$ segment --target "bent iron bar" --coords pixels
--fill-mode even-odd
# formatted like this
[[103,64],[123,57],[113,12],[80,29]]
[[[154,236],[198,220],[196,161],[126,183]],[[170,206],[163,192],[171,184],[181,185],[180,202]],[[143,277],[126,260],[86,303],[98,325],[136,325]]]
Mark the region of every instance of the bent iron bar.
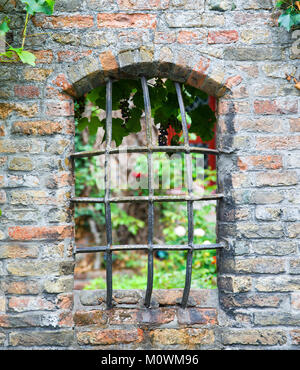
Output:
[[[187,203],[188,227],[188,244],[189,248],[187,256],[186,269],[186,276],[185,285],[181,304],[184,309],[187,305],[188,299],[191,286],[192,270],[193,254],[194,229],[193,216],[193,200],[188,200]],[[179,105],[180,109],[182,125],[184,141],[185,146],[189,149],[189,137],[184,104],[181,91],[181,87],[179,83],[175,81],[175,86]],[[193,194],[192,160],[191,159],[190,151],[187,151],[186,156],[187,180],[188,193],[191,198]]]
[[[153,249],[153,240],[154,218],[154,201],[150,198],[154,196],[153,175],[153,163],[152,152],[151,150],[147,153],[148,171],[148,190],[149,194],[148,205],[148,263],[148,270],[147,285],[145,299],[145,305],[148,309],[150,307],[152,291],[153,291],[153,260],[154,256]],[[142,76],[141,80],[143,92],[145,112],[146,132],[147,144],[148,148],[152,146],[152,135],[151,112],[151,106],[148,87],[146,78]]]
[[[218,200],[225,196],[222,194],[214,194],[199,196],[193,196],[193,187],[191,153],[199,153],[216,155],[220,153],[214,149],[191,147],[189,143],[188,130],[185,109],[180,84],[175,81],[175,86],[182,119],[182,125],[184,140],[184,146],[152,146],[151,106],[148,87],[146,78],[142,76],[141,80],[144,98],[147,142],[147,146],[141,147],[117,148],[111,148],[112,138],[112,80],[108,79],[106,86],[106,145],[105,150],[99,150],[95,151],[74,153],[70,156],[72,160],[83,157],[87,158],[100,155],[105,155],[105,194],[104,198],[73,197],[71,201],[75,203],[105,203],[105,209],[107,245],[78,248],[76,245],[74,253],[87,253],[106,252],[106,274],[107,296],[106,301],[108,309],[112,308],[112,252],[124,250],[144,250],[148,251],[148,271],[147,286],[145,298],[145,306],[150,307],[153,284],[153,258],[155,250],[188,250],[186,266],[186,278],[181,305],[186,308],[191,286],[193,251],[198,250],[220,249],[226,247],[226,243],[222,242],[215,244],[209,244],[195,245],[193,242],[194,237],[193,210],[193,205],[194,201]],[[110,184],[111,171],[110,154],[123,153],[138,153],[143,152],[147,153],[148,163],[148,184],[149,196],[110,197]],[[148,202],[148,244],[142,245],[113,245],[112,240],[112,232],[111,203],[125,203],[128,202]],[[154,196],[153,177],[153,161],[152,154],[155,152],[179,152],[186,153],[188,195],[170,196]],[[154,222],[154,202],[166,202],[179,202],[186,201],[188,214],[188,245],[159,245],[153,244]]]
[[110,157],[110,153],[112,138],[112,82],[109,78],[106,85],[106,137],[105,160],[105,196],[104,200],[105,206],[106,232],[107,241],[106,254],[106,277],[107,295],[106,299],[107,305],[107,309],[112,308],[112,253],[111,249],[112,243],[112,220],[111,216],[110,195],[110,182],[111,172]]

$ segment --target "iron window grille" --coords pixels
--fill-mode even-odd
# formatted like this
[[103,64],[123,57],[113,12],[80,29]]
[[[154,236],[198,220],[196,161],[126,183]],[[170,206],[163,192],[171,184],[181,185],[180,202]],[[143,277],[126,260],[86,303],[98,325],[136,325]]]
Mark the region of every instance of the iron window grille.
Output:
[[[107,242],[106,246],[97,246],[81,248],[75,247],[74,254],[83,253],[106,252],[106,298],[107,310],[113,307],[112,271],[112,255],[113,251],[131,250],[143,250],[148,251],[148,261],[147,284],[145,296],[145,307],[150,307],[153,288],[154,260],[154,252],[160,250],[187,250],[185,287],[184,287],[181,305],[184,309],[187,305],[191,287],[193,252],[197,250],[220,249],[226,247],[226,242],[198,245],[194,243],[193,205],[195,201],[219,200],[223,198],[223,194],[213,194],[206,196],[202,196],[194,197],[193,192],[192,164],[191,153],[197,153],[217,155],[219,154],[218,150],[201,147],[192,147],[189,143],[188,128],[186,118],[186,113],[182,95],[181,86],[178,82],[174,82],[176,90],[182,121],[182,129],[184,141],[184,145],[178,146],[158,146],[152,145],[151,121],[151,106],[147,81],[146,77],[141,77],[142,90],[143,90],[147,146],[135,146],[126,148],[126,153],[147,153],[148,175],[148,196],[135,196],[111,197],[110,190],[111,165],[110,156],[117,153],[122,153],[122,148],[112,148],[112,89],[113,81],[109,77],[106,84],[106,145],[105,150],[73,153],[71,156],[72,160],[83,157],[87,158],[96,156],[105,155],[105,177],[104,181],[105,187],[105,195],[101,198],[77,197],[70,198],[73,203],[101,203],[105,205],[106,234]],[[148,202],[148,237],[147,244],[141,245],[113,245],[112,238],[112,230],[111,203],[125,203],[127,202]],[[154,202],[182,202],[187,202],[188,230],[188,243],[185,245],[159,245],[153,243],[154,231]],[[185,153],[186,158],[187,184],[188,195],[172,195],[154,196],[153,169],[153,159],[152,154],[155,152],[173,152]]]

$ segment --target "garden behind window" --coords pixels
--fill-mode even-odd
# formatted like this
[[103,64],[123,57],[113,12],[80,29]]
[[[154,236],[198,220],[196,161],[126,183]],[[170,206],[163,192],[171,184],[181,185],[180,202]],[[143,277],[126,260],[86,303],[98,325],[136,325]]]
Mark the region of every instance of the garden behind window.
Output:
[[[81,176],[77,178],[76,196],[71,199],[76,205],[77,218],[93,214],[94,218],[105,226],[105,244],[102,238],[97,238],[97,231],[94,245],[85,246],[77,245],[75,251],[77,255],[85,253],[99,254],[103,252],[105,256],[106,276],[107,308],[112,308],[113,274],[113,262],[114,252],[120,251],[134,255],[138,251],[147,251],[147,277],[145,299],[145,306],[150,307],[153,287],[155,279],[154,266],[154,258],[162,259],[173,251],[177,254],[185,252],[185,282],[181,305],[186,308],[192,281],[193,258],[196,251],[206,251],[211,263],[213,271],[215,267],[214,250],[225,247],[223,242],[211,241],[200,239],[208,232],[194,223],[198,212],[204,224],[211,208],[209,202],[217,202],[224,195],[217,193],[215,173],[209,165],[208,156],[218,156],[218,151],[204,144],[214,137],[215,114],[207,102],[207,95],[196,89],[168,80],[154,79],[148,80],[142,76],[139,80],[114,81],[108,78],[106,85],[91,91],[86,98],[92,103],[89,114],[85,114],[85,99],[77,104],[77,128],[88,135],[96,135],[99,129],[103,131],[102,142],[106,147],[95,150],[86,150],[89,145],[77,145],[77,152],[71,156],[74,161],[75,173]],[[122,213],[121,204],[143,205],[147,214],[147,235],[144,243],[129,244],[125,237],[124,243],[113,243],[113,225],[116,213]],[[172,205],[178,209],[169,226],[174,222],[173,234],[177,235],[172,243],[172,231],[165,228],[164,233],[169,235],[167,243],[156,236],[155,208],[164,205],[163,210],[160,214],[164,217],[170,213]],[[95,175],[99,192],[92,194],[85,191],[88,186],[87,172],[81,171],[84,166],[82,161],[89,160],[88,169],[96,158],[102,158],[104,165],[95,167]],[[140,132],[146,136],[146,143],[139,145],[121,146],[123,139],[131,134]],[[135,163],[135,170],[129,182],[127,178],[128,170],[122,159],[126,155],[139,155]],[[145,229],[145,223],[128,215],[123,223],[134,232],[139,228]],[[198,202],[208,202],[206,215],[204,207],[200,208],[195,206]],[[185,217],[186,227],[176,223],[178,217]],[[201,186],[195,189],[195,183],[200,170]],[[114,167],[114,158],[119,154],[119,170]],[[117,189],[131,189],[125,195]],[[197,137],[201,138],[202,145],[197,144]],[[141,128],[141,119],[145,127]],[[94,211],[89,207],[93,203]],[[179,236],[181,242],[176,244]],[[87,137],[86,144],[90,141]]]

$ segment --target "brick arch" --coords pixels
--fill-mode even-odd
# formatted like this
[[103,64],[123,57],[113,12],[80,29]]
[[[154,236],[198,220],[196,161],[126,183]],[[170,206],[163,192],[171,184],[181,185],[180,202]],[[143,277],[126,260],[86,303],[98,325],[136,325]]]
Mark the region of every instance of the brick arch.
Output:
[[60,74],[54,81],[63,91],[73,96],[79,96],[106,82],[105,79],[109,76],[116,79],[129,78],[136,78],[141,76],[169,78],[169,79],[187,84],[202,90],[211,96],[222,97],[228,89],[222,61],[212,61],[204,56],[196,54],[191,58],[189,58],[190,54],[186,54],[186,50],[180,50],[175,53],[169,48],[163,48],[157,51],[152,48],[140,47],[142,48],[121,52],[115,55],[110,51],[104,51],[97,57],[87,57],[69,66],[64,74]]

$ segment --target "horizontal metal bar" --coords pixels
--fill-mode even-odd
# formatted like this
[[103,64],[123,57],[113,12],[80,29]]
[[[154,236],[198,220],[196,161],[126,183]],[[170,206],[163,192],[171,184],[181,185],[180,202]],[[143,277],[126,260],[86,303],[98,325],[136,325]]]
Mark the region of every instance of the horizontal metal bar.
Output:
[[[131,146],[133,147],[121,148],[114,148],[109,150],[109,154],[130,153],[136,153],[159,152],[176,152],[176,153],[180,152],[187,153],[185,152],[194,153],[218,155],[219,151],[214,149],[197,147],[179,146]],[[103,155],[107,152],[104,150],[97,150],[95,151],[78,152],[70,155],[73,158],[81,158],[86,157],[84,158]]]
[[[187,245],[152,245],[152,247],[146,244],[139,245],[113,245],[108,249],[111,251],[135,250],[143,250],[147,251],[151,248],[154,250],[171,250],[175,251],[177,250],[181,251],[184,250],[189,250],[192,248]],[[91,247],[87,247],[75,248],[75,253],[90,253],[103,252],[107,252],[107,246],[95,246]],[[193,245],[193,250],[206,250],[221,249],[226,247],[226,245],[223,241],[222,243],[210,244]]]
[[179,196],[138,196],[116,197],[112,197],[106,200],[103,198],[99,198],[77,197],[71,198],[71,202],[78,203],[105,203],[106,201],[112,203],[145,202],[151,201],[156,202],[176,202],[195,201],[199,201],[216,200],[221,199],[225,196],[222,194],[213,194],[201,197],[185,195]]

